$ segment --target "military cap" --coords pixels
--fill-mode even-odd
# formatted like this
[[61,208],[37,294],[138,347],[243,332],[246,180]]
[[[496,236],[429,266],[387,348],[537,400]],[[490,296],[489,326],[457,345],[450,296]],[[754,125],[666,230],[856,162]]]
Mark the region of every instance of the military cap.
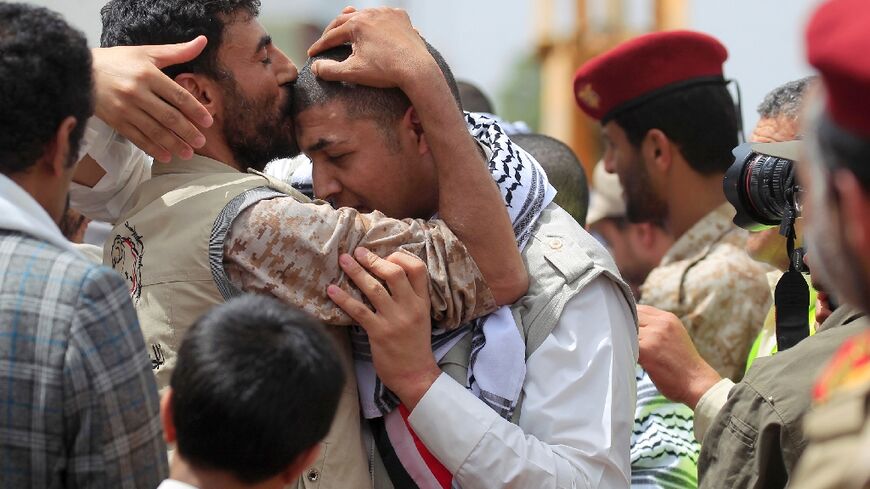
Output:
[[724,83],[722,66],[728,56],[727,50],[717,39],[702,33],[683,30],[652,33],[633,38],[586,62],[577,71],[574,80],[574,89],[576,100],[580,108],[591,117],[605,123],[621,112],[634,107],[663,94],[689,86],[706,83]]
[[809,63],[819,71],[826,93],[826,112],[833,122],[846,131],[863,138],[870,138],[870,58],[866,55],[870,47],[870,3],[866,0],[832,0],[822,5],[812,17],[806,31],[806,40]]

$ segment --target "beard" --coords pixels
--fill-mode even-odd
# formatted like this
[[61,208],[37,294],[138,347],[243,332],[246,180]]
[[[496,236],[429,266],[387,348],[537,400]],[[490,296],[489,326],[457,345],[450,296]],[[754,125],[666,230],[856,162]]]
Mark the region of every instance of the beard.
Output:
[[[818,280],[824,288],[841,301],[856,306],[866,312],[870,312],[870,281],[865,274],[858,255],[844,239],[844,229],[840,213],[831,203],[816,207],[820,219],[814,219],[811,226],[807,226],[806,239],[809,250],[819,258],[813,260],[815,267],[811,270],[814,280]],[[826,195],[825,202],[831,202],[830,196]]]
[[651,182],[649,174],[640,156],[636,155],[634,159],[628,166],[630,170],[627,174],[619,173],[620,181],[623,187],[624,198],[626,205],[626,217],[630,222],[637,223],[650,222],[659,223],[664,222],[667,215],[667,207],[665,201],[656,194]]
[[818,256],[818,265],[811,271],[813,275],[822,285],[825,289],[831,291],[832,295],[844,302],[858,307],[866,312],[870,312],[870,282],[859,265],[861,262],[856,252],[843,241],[842,225],[832,225],[830,220],[823,220],[806,232],[809,249]]
[[294,129],[291,113],[292,98],[289,86],[281,88],[286,91],[286,104],[275,109],[274,97],[265,97],[260,99],[244,97],[233,79],[228,81],[231,86],[225,87],[226,112],[227,116],[223,129],[225,139],[237,163],[241,166],[260,171],[272,160],[297,156],[299,151],[295,138]]

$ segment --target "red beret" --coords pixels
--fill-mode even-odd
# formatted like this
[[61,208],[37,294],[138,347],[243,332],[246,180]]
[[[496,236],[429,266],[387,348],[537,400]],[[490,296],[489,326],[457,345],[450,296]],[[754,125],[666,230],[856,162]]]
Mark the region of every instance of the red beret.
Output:
[[809,62],[819,71],[827,94],[826,109],[832,120],[843,129],[862,137],[870,137],[870,59],[866,56],[870,48],[870,3],[866,0],[833,0],[822,5],[814,14],[807,28],[806,39]]
[[615,115],[624,110],[633,107],[658,95],[686,86],[714,81],[723,81],[723,64],[728,55],[726,48],[716,39],[708,35],[690,31],[668,31],[648,34],[631,39],[600,55],[589,60],[578,69],[574,79],[574,92],[579,107],[590,116],[605,123]]

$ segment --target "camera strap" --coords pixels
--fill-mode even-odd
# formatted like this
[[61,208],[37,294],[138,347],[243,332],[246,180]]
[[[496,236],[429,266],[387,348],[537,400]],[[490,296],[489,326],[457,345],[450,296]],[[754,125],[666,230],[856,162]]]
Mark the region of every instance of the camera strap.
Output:
[[777,347],[778,351],[783,351],[795,345],[809,335],[808,311],[809,305],[809,287],[802,274],[796,270],[789,270],[781,278],[777,284],[775,291],[775,306]]
[[790,261],[789,270],[784,273],[777,284],[774,295],[776,324],[777,350],[782,351],[789,349],[809,335],[808,311],[809,305],[809,287],[801,272],[803,265],[803,249],[795,249],[794,244],[795,240],[794,221],[796,217],[796,211],[788,208],[780,231],[787,237],[787,250]]

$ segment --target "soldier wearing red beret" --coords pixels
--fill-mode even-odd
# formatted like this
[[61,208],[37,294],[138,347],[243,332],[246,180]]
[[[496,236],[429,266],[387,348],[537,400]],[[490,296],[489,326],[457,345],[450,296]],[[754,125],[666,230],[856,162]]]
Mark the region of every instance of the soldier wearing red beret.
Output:
[[[605,147],[604,162],[607,171],[618,174],[624,193],[629,221],[661,223],[675,242],[641,286],[639,302],[668,311],[681,318],[703,358],[722,376],[738,382],[744,371],[746,356],[771,304],[766,276],[767,267],[751,259],[744,250],[747,234],[732,223],[733,209],[726,201],[722,186],[723,175],[734,160],[731,151],[738,143],[739,117],[726,85],[722,66],[728,55],[720,41],[702,33],[674,30],[637,37],[581,65],[573,81],[577,104],[584,112],[601,123]],[[641,371],[639,398],[632,451],[633,479],[665,486],[678,478],[687,486],[696,483],[697,445],[693,445],[691,415],[684,424],[675,424],[669,420],[681,419],[680,406],[666,404],[662,397],[652,398],[647,394],[656,390]],[[662,451],[659,446],[676,447]]]
[[676,242],[641,287],[641,302],[669,311],[682,318],[702,356],[724,377],[737,381],[743,374],[747,351],[763,322],[769,303],[768,287],[764,275],[767,269],[750,258],[743,250],[747,234],[732,223],[733,209],[727,204],[722,187],[723,174],[734,160],[731,151],[738,143],[738,115],[724,78],[722,66],[728,55],[722,43],[705,34],[688,31],[671,31],[639,36],[585,63],[577,72],[574,83],[577,103],[588,115],[601,121],[605,147],[604,162],[607,170],[618,175],[624,189],[628,219],[637,222],[659,221]]
[[[804,161],[799,166],[801,182],[807,194],[804,205],[808,241],[824,267],[820,269],[822,282],[846,303],[856,306],[865,312],[870,312],[870,96],[870,59],[865,54],[870,46],[870,4],[865,0],[832,0],[822,5],[813,16],[805,34],[809,61],[819,72],[823,87],[823,98],[809,115],[808,128],[809,150]],[[797,468],[794,488],[870,488],[870,328],[845,343],[818,381],[813,393],[815,409],[807,415],[804,428],[810,443]]]

